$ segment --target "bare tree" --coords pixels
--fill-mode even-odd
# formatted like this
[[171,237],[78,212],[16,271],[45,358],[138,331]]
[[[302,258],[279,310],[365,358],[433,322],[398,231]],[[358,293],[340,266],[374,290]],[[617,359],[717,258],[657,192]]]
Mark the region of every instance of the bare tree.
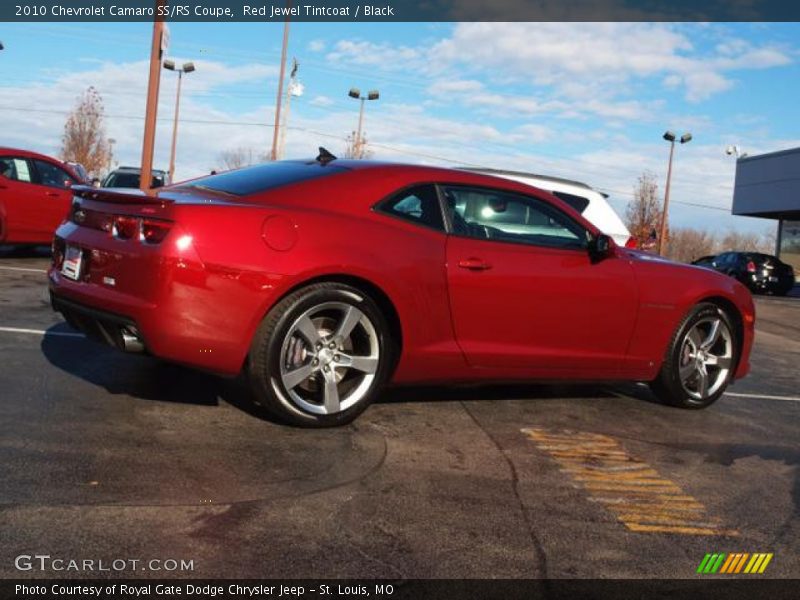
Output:
[[218,159],[223,165],[224,170],[229,170],[236,169],[265,161],[266,157],[255,152],[252,148],[239,147],[233,149],[225,150],[219,154]]
[[775,244],[774,239],[770,240],[768,236],[756,233],[744,232],[729,230],[721,239],[719,246],[719,252],[730,251],[755,252],[761,252],[771,254],[775,251]]
[[112,158],[110,145],[106,133],[104,119],[104,107],[102,98],[97,90],[93,87],[89,87],[83,95],[79,97],[73,110],[69,115],[65,124],[60,155],[62,160],[81,163],[91,176],[100,176],[110,163]]
[[358,142],[356,132],[352,132],[346,139],[346,146],[343,155],[344,158],[353,159],[368,159],[372,157],[373,153],[367,146],[367,141],[366,136],[362,133],[360,144]]
[[706,231],[689,228],[676,228],[670,232],[668,257],[681,262],[691,262],[703,256],[713,255],[727,251],[760,252],[772,255],[775,249],[776,233],[774,229],[770,228],[762,233],[740,232],[732,229],[723,234],[717,234]]
[[646,171],[640,176],[634,189],[634,198],[627,206],[625,216],[626,224],[631,234],[636,239],[638,247],[646,247],[647,243],[651,240],[651,236],[654,231],[659,231],[662,213],[660,200],[658,196],[658,185],[654,174]]
[[713,234],[707,231],[690,228],[676,228],[670,231],[670,235],[667,256],[674,260],[689,263],[701,257],[716,254],[719,243]]

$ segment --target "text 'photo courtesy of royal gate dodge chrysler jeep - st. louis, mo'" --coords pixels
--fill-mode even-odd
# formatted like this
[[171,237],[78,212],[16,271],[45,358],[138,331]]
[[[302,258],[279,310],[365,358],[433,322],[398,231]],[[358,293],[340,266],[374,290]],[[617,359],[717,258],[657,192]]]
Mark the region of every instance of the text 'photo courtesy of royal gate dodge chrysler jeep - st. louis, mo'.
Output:
[[144,193],[76,186],[69,216],[56,231],[49,280],[52,305],[74,327],[128,352],[145,352],[162,359],[230,376],[245,372],[255,401],[282,422],[312,427],[346,424],[365,410],[387,384],[512,381],[646,381],[661,401],[687,409],[703,408],[718,400],[732,381],[748,374],[755,317],[751,293],[737,280],[705,268],[676,263],[620,245],[557,196],[518,181],[462,170],[337,159],[323,148],[316,159],[273,162],[204,177]]

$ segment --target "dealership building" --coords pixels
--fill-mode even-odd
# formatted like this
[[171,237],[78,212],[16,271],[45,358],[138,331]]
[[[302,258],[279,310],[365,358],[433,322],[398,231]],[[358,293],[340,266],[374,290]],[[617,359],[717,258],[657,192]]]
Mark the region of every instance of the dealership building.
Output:
[[732,212],[735,215],[765,218],[777,221],[777,236],[776,253],[782,261],[792,265],[796,274],[796,278],[800,278],[800,148],[753,156],[742,157],[737,160],[735,185]]

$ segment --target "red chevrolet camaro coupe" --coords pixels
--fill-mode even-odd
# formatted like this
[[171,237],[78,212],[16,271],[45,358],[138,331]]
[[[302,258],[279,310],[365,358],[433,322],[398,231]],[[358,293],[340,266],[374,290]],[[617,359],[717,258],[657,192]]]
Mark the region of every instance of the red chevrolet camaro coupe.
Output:
[[664,402],[687,408],[704,408],[719,398],[732,380],[747,375],[754,328],[754,309],[750,293],[737,281],[706,269],[674,263],[619,246],[552,194],[513,181],[450,169],[338,160],[323,150],[317,160],[274,162],[214,175],[160,189],[152,195],[78,187],[68,219],[57,229],[49,278],[53,306],[74,326],[120,348],[228,375],[246,371],[256,401],[285,421],[309,427],[348,423],[364,410],[386,383],[552,380],[644,380]]

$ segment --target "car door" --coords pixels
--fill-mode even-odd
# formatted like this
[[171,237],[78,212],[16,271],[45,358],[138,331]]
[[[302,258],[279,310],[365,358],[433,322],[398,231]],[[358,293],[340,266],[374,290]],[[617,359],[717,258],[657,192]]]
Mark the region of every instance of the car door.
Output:
[[587,231],[578,223],[545,200],[486,188],[445,185],[440,187],[452,231],[447,244],[447,274],[452,317],[457,340],[469,363],[474,367],[519,370],[527,375],[547,377],[611,377],[623,367],[637,312],[637,289],[632,268],[626,259],[614,256],[593,263],[587,249]]
[[31,162],[25,157],[7,155],[0,157],[0,240],[7,242],[20,242],[35,241],[35,212],[30,208],[36,206],[39,196],[38,186],[34,182],[35,175]]
[[74,178],[64,169],[51,162],[38,159],[34,159],[35,183],[40,195],[37,203],[28,207],[36,213],[32,217],[35,232],[38,239],[48,240],[52,238],[55,230],[65,218],[69,210],[72,199],[71,187],[75,182]]

